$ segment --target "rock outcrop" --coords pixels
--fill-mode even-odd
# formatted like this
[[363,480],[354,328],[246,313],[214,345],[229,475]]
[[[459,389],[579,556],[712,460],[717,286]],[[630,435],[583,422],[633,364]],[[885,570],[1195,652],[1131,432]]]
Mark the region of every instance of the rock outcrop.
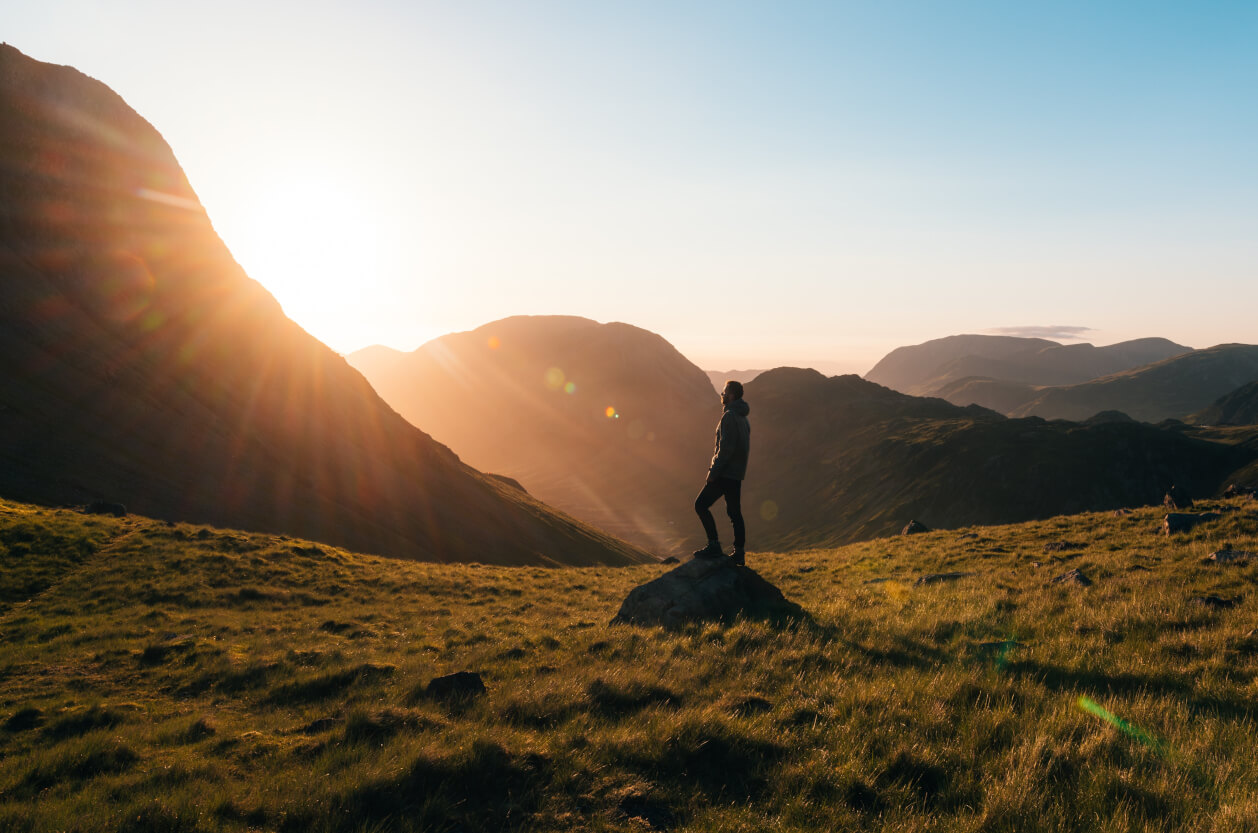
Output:
[[659,625],[674,629],[690,622],[709,621],[731,622],[738,616],[779,620],[807,618],[802,609],[785,598],[779,589],[749,568],[735,565],[730,558],[692,559],[658,578],[632,589],[611,624]]

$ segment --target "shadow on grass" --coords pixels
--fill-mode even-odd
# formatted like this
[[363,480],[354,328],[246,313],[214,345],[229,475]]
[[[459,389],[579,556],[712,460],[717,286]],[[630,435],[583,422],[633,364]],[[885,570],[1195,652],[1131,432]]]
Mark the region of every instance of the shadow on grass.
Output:
[[530,816],[541,807],[550,779],[548,760],[538,755],[513,756],[497,744],[482,741],[455,755],[437,758],[421,755],[407,771],[397,777],[370,782],[334,798],[328,808],[301,809],[287,814],[279,830],[291,833],[319,830],[328,833],[348,833],[371,829],[498,830],[529,826]]
[[1196,694],[1192,684],[1171,677],[1090,670],[1077,670],[1039,663],[1032,660],[1020,660],[1007,666],[1005,672],[1035,679],[1049,690],[1073,694],[1080,693],[1147,694],[1177,698],[1196,712],[1206,712],[1228,719],[1252,720],[1255,710],[1254,704],[1237,702]]

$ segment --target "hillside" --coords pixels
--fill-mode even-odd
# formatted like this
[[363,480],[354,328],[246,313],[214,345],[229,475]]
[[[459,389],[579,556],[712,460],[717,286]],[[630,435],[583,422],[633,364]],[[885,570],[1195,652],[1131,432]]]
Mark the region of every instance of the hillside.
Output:
[[914,518],[932,528],[1021,521],[1067,513],[1157,503],[1172,483],[1196,495],[1216,494],[1230,474],[1253,461],[1258,453],[1251,445],[1212,441],[1187,434],[1134,423],[1073,424],[1032,419],[1010,419],[978,407],[960,408],[942,400],[910,397],[853,376],[826,378],[815,371],[783,368],[762,374],[745,388],[752,410],[755,444],[743,501],[750,511],[749,546],[776,549],[829,546],[895,533]]
[[6,44],[0,51],[0,355],[0,494],[54,504],[109,500],[150,516],[294,534],[375,553],[430,560],[506,563],[630,563],[647,555],[560,514],[508,485],[479,473],[394,413],[346,362],[286,318],[274,299],[242,271],[217,236],[174,156],[158,132],[104,85],[70,68],[36,62]]
[[[1069,516],[1027,524],[882,539],[839,549],[751,557],[751,565],[803,606],[813,622],[785,631],[756,620],[668,631],[606,625],[630,587],[660,574],[662,567],[549,570],[426,564],[373,558],[303,541],[132,518],[118,521],[0,502],[0,589],[0,830],[185,831],[671,830],[1096,830],[1098,817],[1117,830],[1242,830],[1258,824],[1252,680],[1258,672],[1254,585],[1258,563],[1202,564],[1202,557],[1222,547],[1258,552],[1258,503],[1237,500],[1206,505],[1224,517],[1170,538],[1154,533],[1161,510]],[[446,701],[425,695],[429,680],[464,669],[480,672],[487,691],[471,701]],[[1056,580],[1079,569],[1091,587]]]
[[1258,380],[1258,345],[1226,344],[1192,352],[1149,365],[1077,385],[1043,389],[1027,402],[1012,411],[1013,416],[1038,416],[1048,419],[1084,420],[1101,410],[1119,410],[1138,420],[1155,423],[1165,419],[1184,419],[1241,386]]
[[1197,424],[1212,425],[1258,425],[1258,381],[1253,381],[1221,397],[1209,406],[1191,417],[1189,421]]
[[709,371],[705,371],[715,390],[719,393],[723,388],[726,382],[732,380],[745,384],[764,372],[764,369],[751,369],[749,370]]
[[1101,347],[1085,344],[1064,345],[1044,339],[1002,336],[960,335],[929,341],[919,345],[898,348],[886,356],[864,377],[868,380],[913,395],[942,395],[945,387],[971,377],[1031,386],[1050,386],[1075,384],[1188,353],[1191,349],[1162,338],[1144,338]]
[[701,533],[692,509],[711,451],[711,433],[720,413],[720,402],[706,375],[658,335],[629,325],[564,316],[519,316],[491,323],[472,331],[446,335],[406,355],[378,350],[348,357],[392,407],[478,468],[514,477],[534,496],[602,529],[664,555],[688,548],[687,540]]

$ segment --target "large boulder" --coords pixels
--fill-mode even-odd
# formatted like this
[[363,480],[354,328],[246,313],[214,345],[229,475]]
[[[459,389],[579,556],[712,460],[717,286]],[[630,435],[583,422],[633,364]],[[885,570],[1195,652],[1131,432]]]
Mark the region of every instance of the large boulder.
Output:
[[780,590],[749,568],[735,565],[731,559],[723,557],[714,559],[692,559],[660,577],[632,589],[611,624],[660,625],[671,629],[690,622],[705,621],[729,622],[739,615],[777,620],[806,618],[801,608],[784,597]]

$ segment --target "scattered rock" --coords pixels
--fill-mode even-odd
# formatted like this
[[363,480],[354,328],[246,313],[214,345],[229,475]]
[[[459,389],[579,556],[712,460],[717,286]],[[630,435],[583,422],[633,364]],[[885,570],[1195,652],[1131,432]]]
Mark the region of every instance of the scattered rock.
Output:
[[483,694],[487,691],[480,676],[477,672],[461,671],[431,680],[425,690],[425,695],[431,699],[444,700],[452,700],[469,699]]
[[1070,583],[1085,587],[1092,585],[1093,581],[1086,576],[1080,569],[1074,569],[1053,579],[1053,583]]
[[925,575],[917,579],[915,585],[926,585],[957,580],[974,574],[965,572],[945,572]]
[[1163,534],[1169,535],[1173,533],[1188,531],[1200,523],[1219,519],[1222,514],[1215,512],[1205,512],[1196,514],[1184,513],[1169,513],[1164,517],[1162,529]]
[[976,539],[980,536],[976,533],[969,532],[965,533],[958,534],[958,540],[969,540]]
[[1223,549],[1212,553],[1202,559],[1202,563],[1231,564],[1246,564],[1250,560],[1256,557],[1252,552],[1227,549]]
[[1252,498],[1258,497],[1258,490],[1253,487],[1243,487],[1231,483],[1223,493],[1223,498],[1241,498],[1245,497]]
[[1034,561],[1030,563],[1033,568],[1038,568],[1042,566],[1042,563],[1039,561]]
[[128,514],[125,505],[119,503],[103,501],[93,501],[86,506],[84,511],[88,514],[105,514],[117,517],[123,517]]
[[665,831],[670,830],[677,825],[678,821],[676,816],[670,808],[663,804],[641,795],[630,795],[621,800],[618,806],[619,815],[624,819],[632,821],[636,819],[652,830]]
[[932,531],[929,527],[915,520],[911,520],[903,529],[901,533],[903,535],[907,535],[923,533]]
[[680,563],[679,559],[675,556],[670,556],[661,560],[661,564],[670,565],[674,565]]
[[1230,599],[1226,599],[1217,595],[1210,595],[1202,597],[1194,597],[1189,601],[1214,609],[1229,609],[1236,606],[1241,601],[1241,597],[1237,597]]
[[1172,486],[1164,496],[1163,506],[1170,510],[1181,509],[1188,509],[1192,507],[1194,501],[1185,492],[1176,486]]
[[1115,517],[1121,517],[1132,514],[1133,510],[1126,508],[1121,508],[1113,511],[1112,514]]
[[735,565],[730,558],[693,559],[630,592],[610,624],[660,625],[671,628],[698,621],[731,621],[739,615],[761,618],[803,618],[805,614],[799,606],[785,598],[780,590],[751,569]]
[[1043,544],[1043,548],[1045,552],[1061,552],[1084,549],[1085,545],[1081,543],[1068,541],[1056,541]]

